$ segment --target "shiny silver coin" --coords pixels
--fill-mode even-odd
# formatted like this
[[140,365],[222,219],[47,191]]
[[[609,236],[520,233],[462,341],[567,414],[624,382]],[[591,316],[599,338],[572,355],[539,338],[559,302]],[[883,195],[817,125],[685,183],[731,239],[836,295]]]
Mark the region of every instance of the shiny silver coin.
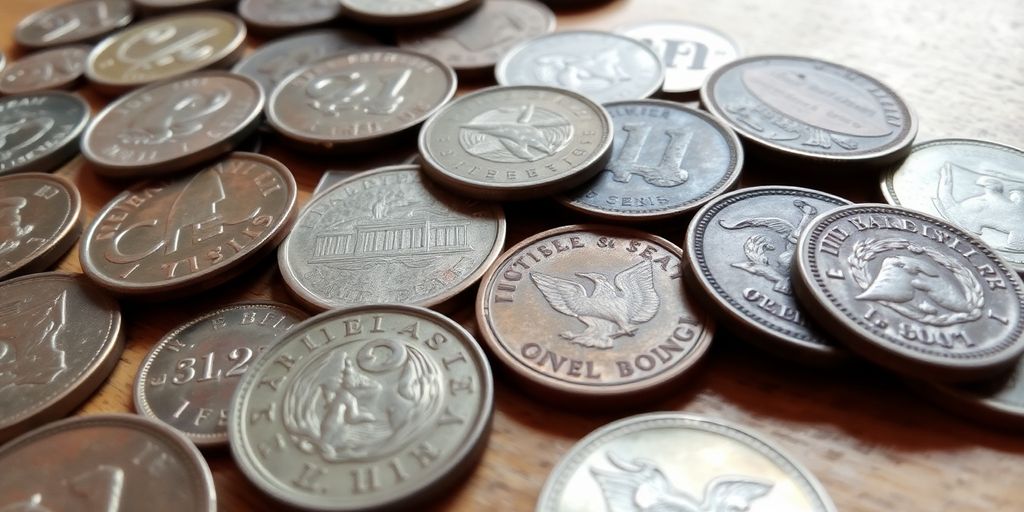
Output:
[[[0,443],[31,429],[63,417],[80,405],[104,382],[118,361],[123,348],[123,334],[119,305],[80,275],[54,272],[28,275],[0,283],[0,430]],[[5,482],[15,472],[5,471]]]
[[72,183],[61,177],[49,174],[33,173],[23,173],[0,178],[0,280],[47,269],[68,252],[78,239],[82,229],[80,218],[81,208],[80,194]]
[[264,104],[264,95],[258,83],[247,77],[220,71],[207,71],[165,81],[129,93],[107,106],[86,129],[81,146],[83,156],[94,165],[98,174],[113,177],[138,177],[172,173],[210,160],[230,151],[249,136],[258,125]]
[[238,13],[250,28],[256,31],[267,32],[278,32],[299,29],[327,23],[337,18],[343,12],[339,0],[241,0],[238,5]]
[[14,31],[14,39],[21,46],[28,48],[44,48],[68,44],[90,42],[108,33],[126,26],[134,19],[131,3],[127,0],[77,0],[41,10],[31,14],[19,22]]
[[616,32],[644,42],[660,55],[665,69],[665,81],[661,89],[666,93],[691,93],[699,90],[711,72],[725,64],[734,60],[739,56],[738,45],[727,36],[712,28],[681,21],[650,21],[616,28]]
[[562,203],[578,211],[601,218],[620,221],[641,221],[662,219],[690,212],[733,186],[739,176],[743,162],[743,151],[738,138],[732,130],[709,114],[687,108],[673,102],[657,100],[637,100],[604,104],[614,124],[614,137],[611,158],[603,171],[593,179],[559,197]]
[[481,5],[481,0],[340,0],[342,6],[345,10],[345,16],[359,22],[374,25],[402,25],[419,24],[438,21],[451,18],[470,11]]
[[659,57],[651,48],[636,40],[622,35],[596,31],[564,31],[538,37],[524,42],[507,52],[494,69],[498,83],[504,85],[544,85],[562,88],[583,94],[599,103],[643,99],[660,90],[665,77],[664,68]]
[[499,87],[485,89],[460,97],[427,121],[420,131],[419,146],[424,171],[435,181],[463,195],[485,199],[513,200],[540,197],[563,191],[585,182],[603,169],[611,154],[612,140],[612,122],[606,110],[588,98],[570,91],[542,86]]
[[134,405],[140,414],[167,424],[183,434],[200,447],[206,448],[226,445],[228,412],[231,398],[240,379],[257,357],[280,340],[299,322],[307,318],[305,313],[284,304],[259,302],[234,304],[216,309],[177,327],[162,337],[142,361],[134,385]]
[[0,75],[0,93],[7,95],[34,92],[51,89],[70,89],[78,83],[84,74],[86,58],[91,48],[83,45],[74,45],[44,50],[24,57],[12,63]]
[[315,196],[331,188],[336,184],[367,170],[377,169],[383,167],[401,165],[418,165],[418,152],[403,156],[402,151],[393,153],[376,155],[354,160],[346,160],[345,165],[348,169],[342,170],[328,170],[323,172],[312,194]]
[[2,135],[2,150],[0,154],[0,176],[20,172],[47,172],[53,170],[77,154],[79,139],[90,118],[90,106],[80,97],[74,94],[50,91],[11,96],[0,99],[0,124]]

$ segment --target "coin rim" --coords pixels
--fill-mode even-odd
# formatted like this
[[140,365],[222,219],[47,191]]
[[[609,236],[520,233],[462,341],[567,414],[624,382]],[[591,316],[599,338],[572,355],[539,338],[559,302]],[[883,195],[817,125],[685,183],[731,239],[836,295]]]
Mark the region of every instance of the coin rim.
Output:
[[[740,44],[732,37],[712,26],[676,19],[636,21],[616,26],[611,32],[633,38],[626,32],[641,28],[660,25],[664,26],[675,25],[681,27],[694,28],[708,32],[716,35],[729,43],[734,51],[735,57],[731,62],[744,57],[744,51]],[[673,95],[698,93],[702,86],[691,88],[668,88],[668,69],[665,69],[665,81],[661,88],[662,92]],[[709,78],[714,69],[706,71],[704,82]]]
[[[25,94],[53,90],[65,90],[73,86],[84,77],[85,59],[91,50],[91,46],[83,44],[67,44],[69,45],[56,46],[44,49],[25,55],[6,66],[0,72],[0,94],[7,95]],[[45,57],[49,57],[53,54],[66,52],[78,49],[82,54],[82,67],[79,73],[70,76],[66,75],[60,80],[50,80],[40,87],[10,90],[5,86],[4,79],[20,64],[30,68],[39,64],[34,60],[41,60]]]
[[264,0],[238,0],[235,9],[239,17],[249,26],[256,30],[264,32],[275,32],[296,30],[300,30],[307,27],[315,27],[321,25],[330,23],[339,19],[345,11],[338,0],[330,3],[336,7],[332,16],[298,22],[284,23],[274,23],[266,18],[250,17],[245,14],[252,4]]
[[64,40],[60,40],[56,43],[50,43],[32,40],[25,37],[24,31],[29,26],[37,22],[39,18],[50,14],[55,10],[69,6],[67,2],[42,8],[31,13],[20,20],[13,29],[13,37],[17,45],[29,49],[40,49],[58,47],[65,45],[84,43],[102,37],[107,34],[127,27],[134,19],[134,7],[129,0],[99,0],[105,4],[111,1],[120,2],[126,9],[126,14],[101,31],[94,30],[81,37]]
[[72,158],[76,153],[84,131],[91,121],[92,115],[90,106],[79,94],[63,91],[45,90],[36,92],[10,95],[0,98],[0,104],[13,100],[17,100],[32,97],[60,97],[77,104],[81,109],[83,115],[79,118],[61,144],[55,145],[49,150],[40,154],[35,158],[18,165],[9,167],[0,171],[0,177],[12,174],[32,172],[50,172]]
[[466,13],[478,7],[484,0],[463,0],[451,6],[442,9],[424,10],[412,12],[406,12],[396,15],[389,15],[384,13],[365,10],[353,5],[350,0],[340,0],[343,10],[343,16],[357,22],[371,25],[390,26],[397,26],[419,24],[443,20],[449,18],[457,17],[459,14]]
[[82,203],[81,196],[78,190],[70,180],[58,175],[47,173],[19,173],[15,174],[0,176],[0,186],[7,182],[21,179],[49,181],[57,183],[69,195],[69,211],[62,221],[54,236],[15,265],[5,270],[0,270],[0,282],[28,273],[47,268],[67,253],[79,238],[82,231],[82,222],[81,217]]

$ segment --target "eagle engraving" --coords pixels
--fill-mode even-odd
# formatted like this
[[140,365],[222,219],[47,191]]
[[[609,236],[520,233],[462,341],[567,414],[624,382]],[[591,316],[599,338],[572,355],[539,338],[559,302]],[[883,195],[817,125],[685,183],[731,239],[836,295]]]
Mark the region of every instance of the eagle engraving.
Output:
[[593,289],[589,295],[584,285],[573,281],[536,272],[531,272],[530,277],[552,308],[561,313],[576,318],[587,326],[582,332],[564,331],[560,336],[575,343],[588,347],[603,349],[612,348],[614,339],[623,336],[633,336],[637,330],[637,326],[651,320],[656,314],[660,306],[660,299],[654,286],[653,268],[650,261],[643,261],[617,274],[612,283],[604,274],[591,272],[579,272],[574,275],[593,282]]
[[778,249],[772,244],[768,236],[762,233],[752,235],[746,239],[742,250],[748,261],[730,264],[731,266],[767,280],[773,284],[773,290],[787,295],[791,294],[789,269],[799,235],[803,228],[818,211],[815,207],[800,199],[794,199],[793,204],[801,213],[801,217],[795,225],[785,219],[774,217],[762,217],[746,219],[730,224],[722,220],[718,222],[723,228],[731,230],[747,228],[762,228],[783,238],[786,247],[773,258],[771,253]]
[[[573,132],[572,124],[561,116],[529,104],[524,106],[500,108],[484,113],[462,127],[464,131],[461,141],[465,149],[476,155],[493,161],[504,162],[531,162],[552,155],[565,148],[572,136]],[[498,148],[493,148],[483,136],[497,142]]]

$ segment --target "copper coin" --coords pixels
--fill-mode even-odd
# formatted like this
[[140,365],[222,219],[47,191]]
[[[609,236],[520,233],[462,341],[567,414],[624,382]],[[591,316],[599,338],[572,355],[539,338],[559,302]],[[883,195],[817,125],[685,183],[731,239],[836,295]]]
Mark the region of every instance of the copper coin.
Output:
[[346,16],[361,23],[376,25],[404,25],[428,23],[451,18],[470,11],[481,5],[482,0],[432,0],[428,1],[418,0],[340,0]]
[[80,250],[81,267],[92,280],[117,294],[166,298],[198,293],[232,278],[275,248],[286,234],[291,223],[296,199],[296,184],[289,170],[277,160],[257,154],[236,152],[220,162],[193,173],[164,180],[147,182],[127,190],[110,201],[96,216],[84,235]]
[[25,276],[0,283],[0,443],[31,429],[65,416],[87,399],[106,379],[118,361],[123,348],[123,335],[119,304],[90,284],[82,275],[53,272]]
[[53,170],[73,157],[77,152],[80,137],[90,118],[90,106],[79,96],[70,93],[54,91],[43,91],[35,93],[11,96],[0,99],[0,175],[22,172],[45,172]]
[[710,344],[713,332],[712,320],[685,294],[681,272],[681,250],[667,240],[635,230],[591,225],[574,225],[548,230],[527,239],[505,252],[483,278],[476,302],[476,322],[490,351],[531,391],[543,398],[574,404],[626,402],[630,399],[654,396],[693,367],[702,358]]
[[91,48],[83,45],[75,45],[55,48],[28,55],[12,63],[0,75],[0,94],[14,94],[34,92],[51,89],[69,89],[78,83],[84,74],[86,58]]
[[998,428],[1024,430],[1024,358],[1018,360],[1016,367],[1008,374],[988,381],[953,386],[947,385],[919,383],[915,388],[921,391],[924,396],[970,420],[986,423]]
[[78,190],[71,182],[59,176],[37,173],[24,173],[0,178],[0,280],[24,274],[45,270],[67,253],[78,239],[82,229],[80,218],[81,200]]
[[337,18],[343,12],[339,0],[241,0],[238,5],[238,13],[250,28],[263,32],[276,32],[299,29],[327,23]]
[[28,48],[44,48],[68,44],[90,42],[110,32],[127,26],[133,19],[132,6],[128,0],[76,0],[36,11],[20,21],[14,31],[14,39],[21,46]]

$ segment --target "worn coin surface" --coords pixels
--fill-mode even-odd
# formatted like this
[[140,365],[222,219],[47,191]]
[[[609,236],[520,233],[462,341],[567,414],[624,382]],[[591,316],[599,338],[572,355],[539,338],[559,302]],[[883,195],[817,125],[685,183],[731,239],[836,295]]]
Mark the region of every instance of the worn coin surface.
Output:
[[0,448],[0,465],[10,469],[0,481],[0,502],[6,506],[1,510],[15,512],[88,511],[112,512],[134,510],[157,512],[189,511],[212,512],[216,510],[215,488],[211,472],[199,452],[185,438],[154,421],[128,414],[106,414],[77,417],[53,423],[25,435]]
[[115,197],[96,216],[85,233],[80,249],[81,266],[88,276],[102,286],[118,294],[168,298],[197,293],[217,285],[237,275],[262,256],[276,248],[291,224],[296,198],[296,183],[287,167],[271,158],[259,154],[235,152],[220,162],[190,174],[140,184]]
[[611,154],[613,133],[611,119],[605,109],[582,95],[569,91],[543,86],[499,87],[485,89],[466,95],[451,103],[426,122],[419,133],[419,145],[424,170],[433,180],[464,195],[485,199],[522,199],[545,196],[579,185],[601,171]]
[[1003,429],[1024,429],[1024,359],[1021,359],[1009,374],[993,380],[978,383],[962,384],[956,386],[919,383],[916,387],[928,398],[968,419],[986,423]]
[[368,304],[395,303],[434,307],[476,283],[502,250],[505,236],[505,218],[500,206],[454,196],[423,178],[418,165],[402,165],[359,173],[315,197],[305,208],[278,253],[279,265],[286,284],[298,299],[311,308],[325,310]]
[[712,116],[671,102],[658,100],[636,100],[604,104],[613,121],[614,131],[612,155],[604,170],[593,179],[559,197],[562,203],[578,211],[611,220],[636,221],[662,219],[694,210],[732,186],[739,176],[743,162],[743,151],[738,138],[731,129]]
[[813,190],[794,187],[771,186],[742,189],[716,198],[697,213],[689,225],[686,236],[684,274],[708,300],[709,308],[727,321],[726,325],[746,340],[780,356],[811,362],[829,363],[844,359],[847,353],[810,323],[806,313],[793,295],[790,274],[799,234],[815,216],[851,203],[845,199]]
[[938,218],[901,208],[884,205],[851,205],[819,215],[807,225],[798,240],[793,284],[796,295],[824,330],[866,358],[897,372],[931,381],[964,381],[996,375],[1014,365],[1024,351],[1024,283],[988,246],[970,234]]
[[113,177],[151,176],[171,173],[205,162],[230,151],[257,128],[265,101],[261,86],[251,78],[223,71],[206,71],[168,80],[128,93],[104,109],[86,130],[81,143],[83,156],[96,166],[97,173]]
[[713,322],[685,293],[681,274],[681,250],[665,239],[635,230],[591,225],[573,225],[545,231],[529,238],[505,252],[483,278],[476,301],[476,322],[491,353],[533,392],[546,399],[575,404],[626,402],[633,399],[653,396],[695,366],[709,348],[713,332]]
[[340,15],[342,11],[341,3],[337,0],[241,0],[238,5],[238,13],[251,29],[265,32],[284,31],[322,24],[332,21]]
[[[117,303],[91,284],[82,275],[51,272],[25,276],[0,283],[0,443],[38,426],[63,417],[87,399],[106,379],[118,361],[123,347],[123,335],[120,310]],[[5,482],[12,471],[5,471]],[[18,467],[4,464],[5,468]]]
[[88,104],[79,96],[65,92],[47,91],[7,97],[0,99],[0,175],[21,172],[45,172],[53,170],[77,154],[79,138],[91,118]]
[[365,150],[380,147],[367,145],[371,140],[380,143],[382,139],[417,126],[451,99],[456,89],[456,78],[453,70],[435,58],[406,50],[380,47],[354,50],[337,54],[300,69],[281,81],[271,95],[267,108],[267,119],[277,131],[306,147],[328,150]]
[[133,19],[132,5],[128,0],[77,0],[37,11],[21,20],[14,30],[14,39],[20,46],[28,48],[43,48],[67,44],[90,42],[110,32],[127,26]]
[[243,377],[230,407],[229,436],[232,453],[243,473],[261,490],[281,502],[308,510],[347,511],[376,509],[411,510],[414,503],[441,492],[459,481],[473,468],[489,437],[493,405],[493,380],[486,357],[473,337],[458,324],[441,315],[419,307],[399,305],[375,305],[327,312],[305,321],[255,361]]
[[15,175],[0,177],[0,280],[24,274],[45,270],[63,256],[79,238],[82,229],[80,220],[81,200],[79,193],[73,184],[64,178],[50,174],[32,173],[23,173]]
[[665,75],[660,58],[652,49],[641,42],[626,36],[600,31],[564,31],[541,36],[524,42],[508,51],[494,69],[498,83],[504,85],[545,85],[562,88],[581,93],[600,103],[647,98],[661,88]]
[[24,57],[12,63],[0,75],[0,93],[7,95],[33,92],[50,89],[69,89],[79,82],[84,72],[86,58],[91,48],[83,45],[74,45],[44,50]]
[[791,56],[756,56],[733,61],[714,71],[701,89],[702,105],[734,128],[747,143],[781,156],[819,163],[846,163],[868,165],[879,165],[897,161],[906,155],[917,132],[917,118],[897,93],[879,81],[854,69],[813,58]]
[[257,357],[276,343],[308,315],[288,305],[268,302],[234,304],[216,309],[175,328],[160,339],[141,363],[134,385],[134,405],[140,414],[160,421],[178,430],[200,447],[226,446],[228,413],[231,398],[240,379]]
[[403,25],[427,23],[451,18],[470,11],[481,5],[482,0],[339,0],[345,11],[345,16],[362,23],[381,25]]
[[741,512],[835,512],[836,508],[821,483],[795,460],[758,434],[721,420],[668,412],[636,415],[611,423],[592,432],[575,445],[552,472],[543,489],[536,508],[536,512],[617,512],[639,510]]
[[651,21],[616,28],[616,32],[642,41],[660,55],[665,69],[665,80],[661,90],[667,93],[691,93],[699,90],[711,72],[723,65],[736,59],[739,54],[738,45],[727,36],[713,28],[682,21]]

